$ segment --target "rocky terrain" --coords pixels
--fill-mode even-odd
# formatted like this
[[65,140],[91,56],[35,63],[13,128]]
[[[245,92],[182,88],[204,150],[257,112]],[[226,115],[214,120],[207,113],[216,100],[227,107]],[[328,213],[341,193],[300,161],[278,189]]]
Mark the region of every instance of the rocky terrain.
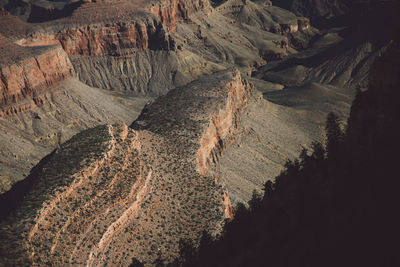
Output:
[[329,0],[277,0],[272,2],[281,7],[291,11],[298,15],[305,16],[312,19],[320,18],[324,18],[328,19],[346,14],[349,10],[349,6],[355,1]]
[[[369,79],[369,70],[376,57],[386,50],[398,28],[384,25],[395,25],[397,8],[382,6],[353,23],[332,28],[313,28],[309,19],[300,15],[314,16],[291,8],[293,13],[267,1],[150,0],[56,1],[35,0],[4,1],[0,2],[0,187],[2,211],[0,229],[0,265],[129,265],[134,257],[149,266],[159,257],[171,262],[179,251],[179,240],[186,237],[197,241],[203,229],[219,235],[225,219],[234,217],[234,205],[249,200],[254,190],[260,192],[265,181],[278,175],[286,161],[297,156],[302,147],[308,148],[313,141],[322,141],[326,115],[333,110],[342,118],[346,118],[356,89],[364,89]],[[338,0],[333,7],[321,0],[321,5],[316,5],[318,16],[336,17],[349,11]],[[386,20],[379,22],[371,15],[386,12]],[[305,7],[313,1],[291,1]]]
[[[183,85],[205,75],[235,64],[247,72],[269,61],[281,58],[289,53],[290,39],[302,40],[313,33],[306,19],[297,17],[287,11],[279,10],[280,16],[274,17],[268,7],[234,1],[220,7],[221,11],[212,8],[208,1],[199,1],[185,4],[178,1],[144,2],[118,1],[99,1],[95,2],[76,2],[72,14],[57,18],[42,16],[50,20],[39,23],[26,23],[8,12],[14,12],[10,1],[1,12],[0,29],[2,48],[2,104],[1,110],[3,123],[2,162],[2,191],[9,189],[14,182],[20,180],[39,159],[80,130],[102,123],[122,121],[129,124],[136,118],[138,112],[124,112],[132,108],[139,112],[148,98],[165,93],[172,88]],[[254,9],[264,18],[269,18],[268,23],[251,25],[233,20],[236,15],[233,5]],[[83,90],[76,90],[77,87],[89,89],[75,80],[63,82],[61,88],[56,84],[75,77],[87,85],[119,92],[107,97],[107,92],[99,90],[95,93],[85,93],[85,105],[81,105]],[[47,1],[46,6],[50,8],[62,4]],[[36,63],[33,67],[19,67],[26,62]],[[125,98],[126,92],[135,92],[135,97]],[[61,99],[64,94],[71,96],[70,100]],[[21,69],[19,75],[9,68]],[[58,101],[62,102],[63,108],[56,108]],[[25,2],[35,6],[39,1]],[[40,127],[32,126],[41,121]],[[10,132],[17,133],[10,139]],[[264,38],[259,40],[260,33]],[[38,105],[42,107],[34,111]]]
[[[73,135],[82,130],[96,125],[100,123],[122,122],[129,123],[136,117],[147,100],[147,97],[126,98],[123,94],[113,94],[84,85],[76,79],[76,73],[67,54],[61,46],[21,46],[0,34],[0,48],[1,52],[0,67],[0,126],[0,134],[1,138],[0,147],[0,193],[10,189],[12,184],[26,176],[31,168],[44,156],[50,152],[61,143],[67,140]],[[4,10],[0,19],[3,25],[15,21]],[[28,26],[22,23],[22,28]]]
[[234,141],[241,115],[254,96],[254,88],[242,78],[237,70],[221,72],[194,82],[183,88],[173,90],[147,106],[131,127],[115,125],[101,126],[80,133],[64,144],[47,158],[45,163],[28,178],[37,180],[18,209],[2,226],[2,248],[18,248],[14,254],[2,255],[6,262],[24,264],[86,264],[93,267],[104,263],[128,265],[133,257],[150,264],[159,253],[170,257],[176,255],[180,237],[197,238],[204,228],[216,233],[220,230],[224,219],[232,217],[232,209],[227,192],[218,177],[219,159],[224,150]]

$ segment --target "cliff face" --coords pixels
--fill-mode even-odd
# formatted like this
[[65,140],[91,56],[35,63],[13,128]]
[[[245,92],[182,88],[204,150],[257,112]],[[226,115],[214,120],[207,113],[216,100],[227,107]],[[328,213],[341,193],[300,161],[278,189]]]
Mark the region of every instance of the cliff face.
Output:
[[[19,24],[12,30],[1,27],[10,21],[0,16],[0,31],[19,44],[10,43],[11,51],[18,51],[3,64],[8,72],[7,79],[1,79],[5,93],[0,122],[0,162],[7,162],[7,174],[0,168],[1,190],[10,190],[9,177],[18,170],[25,170],[18,175],[23,178],[44,154],[57,149],[28,175],[34,184],[26,195],[19,195],[22,204],[0,226],[0,256],[5,265],[58,265],[117,266],[130,264],[133,256],[150,266],[160,254],[169,261],[178,254],[180,238],[189,238],[197,241],[203,229],[215,234],[220,233],[224,220],[233,217],[232,204],[249,200],[254,189],[261,190],[265,181],[279,173],[286,160],[297,156],[300,145],[306,146],[315,140],[321,140],[321,130],[327,109],[333,107],[340,111],[348,108],[349,97],[315,84],[297,88],[284,88],[306,76],[305,66],[314,64],[314,53],[295,55],[283,63],[291,67],[303,59],[307,63],[283,73],[292,79],[287,83],[273,84],[279,80],[267,80],[268,76],[287,68],[276,63],[257,74],[266,80],[251,78],[273,103],[263,100],[252,85],[230,66],[238,66],[248,74],[273,60],[282,59],[307,42],[314,33],[307,20],[282,9],[249,1],[232,0],[214,9],[207,1],[168,0],[151,3],[144,1],[86,1],[68,17],[38,24]],[[141,109],[147,99],[129,101],[129,96],[91,88],[72,78],[62,81],[63,64],[70,66],[64,78],[73,75],[72,64],[78,78],[89,85],[116,91],[130,90],[150,95],[163,95]],[[332,62],[318,56],[318,75],[331,80],[344,68],[331,71]],[[101,126],[87,130],[67,141],[75,133],[102,123],[110,123],[121,120],[129,125],[141,110],[140,117],[129,127],[122,125]],[[350,63],[345,54],[333,62],[356,64],[368,61],[361,58]],[[26,69],[13,61],[20,55],[25,63]],[[39,51],[32,57],[24,57],[34,51]],[[363,71],[362,65],[351,70]],[[14,80],[12,73],[20,73]],[[52,70],[52,64],[61,64]],[[356,73],[345,71],[347,76]],[[64,55],[67,59],[56,59]]]
[[131,53],[120,56],[101,56],[97,57],[83,56],[72,56],[71,60],[78,75],[79,79],[92,86],[106,89],[123,91],[127,90],[137,92],[146,95],[160,95],[175,87],[184,85],[195,79],[213,72],[217,70],[221,70],[223,67],[211,62],[207,62],[204,58],[188,51],[156,51],[155,50],[137,50]]
[[[211,62],[207,63],[200,55],[186,51],[179,50],[168,27],[180,20],[184,20],[193,14],[208,7],[208,1],[163,1],[152,6],[142,3],[132,7],[132,3],[123,1],[117,5],[108,1],[97,3],[87,3],[78,8],[70,19],[64,18],[51,23],[45,23],[33,29],[27,30],[28,34],[21,39],[16,34],[16,43],[27,47],[49,45],[60,45],[69,56],[80,80],[91,86],[114,90],[124,91],[129,90],[146,94],[155,95],[166,92],[171,88],[185,84],[201,76],[222,68]],[[87,22],[79,23],[79,15],[90,17]],[[157,6],[161,9],[159,18],[152,14]],[[117,16],[110,16],[110,12],[116,12]],[[95,17],[96,13],[101,14]]]
[[[74,71],[68,56],[62,48],[57,46],[37,47],[23,47],[11,41],[10,37],[16,36],[20,33],[28,30],[30,26],[13,17],[3,9],[0,8],[0,23],[1,27],[0,40],[0,113],[3,113],[8,104],[13,104],[18,103],[26,99],[31,99],[35,96],[40,95],[44,90],[53,85],[74,75]],[[9,26],[15,24],[15,29]]]
[[[0,166],[0,193],[10,190],[13,184],[23,179],[29,174],[29,170],[44,156],[78,132],[101,123],[123,122],[130,123],[135,119],[143,105],[148,100],[145,96],[135,98],[115,94],[111,95],[96,89],[88,87],[74,79],[76,73],[68,55],[55,37],[50,29],[46,36],[38,25],[23,23],[0,8],[0,31],[6,34],[0,36]],[[18,39],[22,36],[27,40],[27,31],[33,34],[30,36],[41,36],[46,42],[38,43],[36,37],[31,40],[30,46],[21,46],[11,41]],[[67,43],[78,42],[77,38],[72,41],[65,36],[61,38]],[[69,33],[75,38],[78,30]],[[60,30],[59,34],[68,32]],[[52,45],[50,46],[36,46],[38,45]]]
[[248,104],[250,92],[255,89],[249,85],[246,80],[243,82],[239,73],[235,75],[237,80],[228,84],[228,88],[230,89],[226,106],[219,110],[218,113],[210,118],[209,125],[201,136],[201,145],[197,152],[197,156],[196,160],[200,174],[205,176],[215,174],[221,153],[234,141],[239,122],[239,117],[240,111]]
[[71,63],[65,52],[59,47],[53,47],[40,52],[38,54],[28,58],[23,59],[10,65],[0,66],[0,105],[3,105],[20,102],[24,99],[28,99],[42,92],[50,86],[51,86],[74,75],[74,71]]
[[175,30],[177,25],[177,21],[188,21],[192,15],[199,11],[207,10],[209,12],[211,11],[210,7],[210,2],[206,0],[185,1],[183,0],[163,0],[158,3],[154,3],[150,9],[150,12],[157,16],[160,21],[167,26],[170,30]]
[[[224,219],[233,217],[229,196],[218,180],[218,157],[234,138],[240,115],[251,97],[254,88],[242,79],[238,71],[225,71],[203,78],[180,89],[171,91],[146,107],[139,118],[132,124],[133,130],[125,126],[102,126],[83,132],[64,144],[47,159],[42,168],[31,174],[36,181],[16,213],[1,224],[0,231],[7,237],[0,241],[2,248],[15,247],[9,254],[0,255],[6,264],[39,264],[48,263],[60,265],[83,264],[90,266],[109,265],[129,265],[133,257],[150,265],[160,253],[169,260],[178,254],[180,238],[198,239],[202,231],[206,229],[215,235],[221,231]],[[210,137],[210,129],[215,128],[218,134],[219,141]],[[204,159],[205,165],[197,161],[199,154]]]
[[[154,2],[136,0],[138,1],[107,1],[85,2],[72,11],[70,16],[39,24],[29,24],[18,22],[19,27],[12,31],[0,29],[19,45],[28,46],[59,45],[64,49],[70,58],[80,80],[91,86],[123,91],[130,90],[147,94],[155,94],[164,93],[174,87],[183,85],[203,75],[233,64],[251,69],[272,60],[280,59],[288,54],[288,46],[293,38],[287,38],[286,35],[308,30],[309,26],[307,21],[281,9],[270,6],[263,6],[249,2],[240,2],[241,16],[237,24],[233,24],[230,18],[238,15],[233,11],[225,11],[221,8],[213,9],[208,1],[202,0],[191,1],[169,0]],[[7,21],[15,20],[11,15],[7,15]],[[233,1],[227,1],[232,5]],[[194,74],[193,69],[197,69]]]
[[[229,1],[228,7],[234,4],[239,8],[225,10],[211,7],[208,1],[200,0],[192,1],[170,0],[150,2],[146,0],[122,1],[80,1],[69,14],[51,17],[52,21],[37,23],[24,23],[0,8],[0,31],[6,38],[9,48],[1,60],[0,101],[0,115],[3,120],[2,134],[4,142],[0,147],[5,151],[0,157],[7,165],[0,173],[14,181],[22,179],[32,165],[53,148],[66,140],[78,131],[97,124],[122,120],[130,123],[136,116],[121,115],[126,108],[137,108],[142,106],[146,97],[141,98],[136,102],[129,99],[126,107],[122,107],[115,101],[107,102],[112,96],[98,97],[101,93],[93,89],[94,97],[82,97],[84,93],[74,89],[88,88],[74,80],[69,82],[68,78],[75,75],[87,85],[113,91],[132,91],[151,97],[166,93],[173,88],[185,85],[198,78],[234,65],[239,66],[248,73],[269,61],[280,59],[288,55],[291,41],[289,35],[309,30],[307,22],[300,23],[303,19],[273,6],[263,6],[247,1]],[[21,152],[13,152],[6,144],[11,141]],[[35,151],[28,158],[22,144]],[[19,137],[13,141],[5,137],[11,132]],[[48,2],[49,12],[59,3]],[[240,15],[240,19],[236,23],[232,18]],[[209,154],[215,157],[214,152],[206,150]],[[77,113],[71,112],[72,107],[77,109]],[[59,82],[68,80],[60,87]],[[72,89],[70,83],[77,87]],[[218,118],[213,121],[218,124]]]
[[73,27],[70,29],[65,29],[53,34],[49,34],[52,28],[32,33],[28,38],[23,38],[15,43],[26,46],[39,46],[60,44],[69,56],[78,55],[88,56],[105,55],[122,55],[126,50],[133,49],[164,49],[168,50],[170,46],[168,37],[160,22],[151,17],[145,17],[125,22],[105,23],[101,23],[86,25],[79,27]]
[[131,123],[139,115],[141,110],[149,98],[115,93],[111,94],[104,90],[87,86],[80,82],[75,78],[69,78],[45,89],[46,90],[30,99],[24,99],[19,102],[0,106],[0,176],[2,181],[0,188],[1,193],[11,189],[11,185],[25,178],[29,173],[31,168],[37,164],[42,158],[77,133],[100,124],[120,122]]

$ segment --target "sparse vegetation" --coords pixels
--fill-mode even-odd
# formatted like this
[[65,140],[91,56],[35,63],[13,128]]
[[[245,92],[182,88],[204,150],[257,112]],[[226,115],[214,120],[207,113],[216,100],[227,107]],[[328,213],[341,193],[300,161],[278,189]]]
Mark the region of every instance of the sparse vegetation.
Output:
[[397,190],[400,184],[397,178],[396,161],[400,144],[399,140],[400,128],[396,127],[399,121],[400,110],[397,101],[399,97],[398,85],[384,88],[376,84],[364,93],[359,92],[353,104],[347,130],[343,131],[340,121],[333,113],[328,116],[326,125],[327,141],[325,146],[315,143],[311,152],[303,149],[298,160],[288,162],[285,169],[273,182],[269,181],[265,184],[264,196],[254,195],[247,208],[243,205],[237,206],[234,220],[226,224],[223,235],[214,241],[206,232],[198,245],[190,240],[182,241],[180,256],[171,266],[362,266],[396,266],[400,264],[400,259],[395,245],[400,237],[399,225],[400,221],[395,211],[399,208],[400,199]]

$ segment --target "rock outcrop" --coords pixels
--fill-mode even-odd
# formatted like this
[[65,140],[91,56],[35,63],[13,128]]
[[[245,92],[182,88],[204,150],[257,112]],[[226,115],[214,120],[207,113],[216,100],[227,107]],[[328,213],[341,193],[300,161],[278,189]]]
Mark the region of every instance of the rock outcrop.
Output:
[[114,93],[108,93],[102,89],[94,88],[84,85],[75,78],[70,78],[48,88],[40,94],[35,96],[31,99],[26,99],[18,103],[1,106],[0,127],[0,175],[3,182],[0,187],[0,193],[11,189],[12,184],[25,178],[29,173],[31,168],[37,164],[41,159],[53,150],[79,132],[97,125],[107,123],[131,123],[139,114],[144,105],[149,101],[149,97],[136,96]]
[[4,35],[0,35],[0,174],[2,180],[0,188],[1,193],[10,189],[14,183],[26,177],[30,170],[40,159],[81,130],[103,123],[123,122],[130,123],[135,119],[142,106],[147,102],[147,97],[132,98],[116,94],[112,95],[100,90],[88,87],[74,79],[76,73],[68,55],[58,41],[50,39],[45,42],[30,46],[23,46],[16,44],[14,40],[19,40],[29,32],[38,33],[35,25],[25,23],[12,16],[6,10],[0,9],[0,30]]
[[[25,49],[16,47],[17,45],[11,44],[5,38],[0,36],[0,44],[2,47],[2,53],[5,57],[9,56],[13,57],[13,63],[5,65],[0,63],[0,105],[3,106],[8,104],[20,102],[25,99],[30,99],[39,94],[49,87],[74,75],[74,71],[71,63],[66,53],[59,47],[51,47],[39,49],[29,49],[28,53],[32,53],[29,57],[21,58],[16,58],[16,56],[10,54],[10,51],[21,50]],[[7,59],[2,59],[2,61]]]
[[[233,25],[229,15],[211,7],[209,1],[200,0],[192,1],[166,0],[153,2],[145,0],[138,1],[107,1],[83,2],[67,17],[62,17],[52,21],[39,24],[25,24],[20,21],[16,30],[12,31],[1,28],[0,32],[20,45],[27,46],[60,45],[68,54],[80,80],[91,86],[123,91],[130,90],[147,94],[157,95],[175,87],[183,85],[201,76],[215,71],[233,64],[248,68],[259,66],[268,61],[280,59],[288,54],[288,45],[293,44],[292,39],[305,39],[294,37],[287,38],[281,35],[308,31],[309,25],[307,21],[279,8],[262,6],[248,1],[242,5],[245,10],[255,10],[270,21],[268,28],[243,21]],[[4,20],[4,24],[16,19],[7,15],[8,21]],[[186,44],[190,38],[190,45]]]
[[294,33],[300,30],[305,30],[310,28],[309,19],[302,17],[298,17],[294,14],[278,7],[270,5],[261,5],[250,1],[234,0],[230,0],[221,5],[216,9],[222,14],[236,20],[237,21],[246,24],[259,27],[271,32],[281,34]]
[[128,21],[121,21],[110,23],[99,22],[60,30],[50,24],[46,27],[30,34],[29,37],[18,40],[16,43],[25,46],[39,46],[52,45],[56,44],[61,45],[68,55],[72,56],[77,55],[87,56],[114,55],[121,55],[130,49],[145,49],[170,50],[170,45],[168,36],[163,28],[162,24],[154,18],[145,16],[138,14],[134,14],[136,19]]
[[[178,252],[180,238],[190,238],[197,240],[204,229],[216,234],[221,231],[224,219],[232,217],[232,209],[228,194],[218,179],[219,157],[235,138],[241,115],[254,92],[254,87],[241,78],[239,71],[231,70],[211,75],[192,83],[185,87],[171,91],[145,107],[142,113],[130,128],[126,126],[101,126],[82,132],[64,144],[51,155],[31,175],[30,179],[34,179],[33,187],[24,198],[19,208],[1,224],[1,242],[3,262],[7,264],[47,264],[66,265],[75,264],[92,266],[105,265],[128,265],[134,257],[147,264],[152,263],[160,254],[170,261]],[[4,254],[8,247],[13,247],[9,254]]]
[[[399,28],[397,25],[397,14],[400,9],[399,3],[395,1],[389,1],[381,2],[377,0],[369,3],[366,8],[353,15],[355,16],[350,20],[346,29],[330,31],[326,33],[316,40],[310,48],[307,54],[300,53],[287,58],[275,65],[271,64],[260,69],[253,75],[259,78],[289,86],[298,86],[313,82],[352,89],[356,87],[367,89],[370,69],[375,59],[386,50],[394,37],[398,35]],[[355,93],[347,90],[343,90],[344,93]],[[386,27],[386,25],[393,25],[393,27]]]
[[151,9],[150,7],[150,12],[157,16],[162,23],[172,30],[175,30],[177,26],[177,22],[182,21],[188,22],[191,16],[200,11],[211,12],[211,6],[209,1],[205,0],[183,1],[185,0],[162,0],[157,3],[153,3]]

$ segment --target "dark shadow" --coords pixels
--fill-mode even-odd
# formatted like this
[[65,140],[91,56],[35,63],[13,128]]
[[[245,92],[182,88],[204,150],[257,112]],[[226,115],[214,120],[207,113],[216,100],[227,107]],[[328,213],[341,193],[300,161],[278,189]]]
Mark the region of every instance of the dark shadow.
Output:
[[58,19],[70,16],[75,10],[76,9],[83,4],[83,1],[79,1],[77,2],[65,5],[63,9],[47,9],[39,6],[33,5],[31,7],[31,12],[27,22],[32,23],[37,23],[49,21]]
[[53,155],[55,150],[49,154],[40,161],[36,166],[32,168],[29,175],[25,179],[18,182],[13,185],[12,189],[0,195],[0,221],[4,220],[13,211],[18,208],[22,201],[36,182],[37,182],[38,178],[40,172],[41,173],[44,166],[48,163],[50,159]]

